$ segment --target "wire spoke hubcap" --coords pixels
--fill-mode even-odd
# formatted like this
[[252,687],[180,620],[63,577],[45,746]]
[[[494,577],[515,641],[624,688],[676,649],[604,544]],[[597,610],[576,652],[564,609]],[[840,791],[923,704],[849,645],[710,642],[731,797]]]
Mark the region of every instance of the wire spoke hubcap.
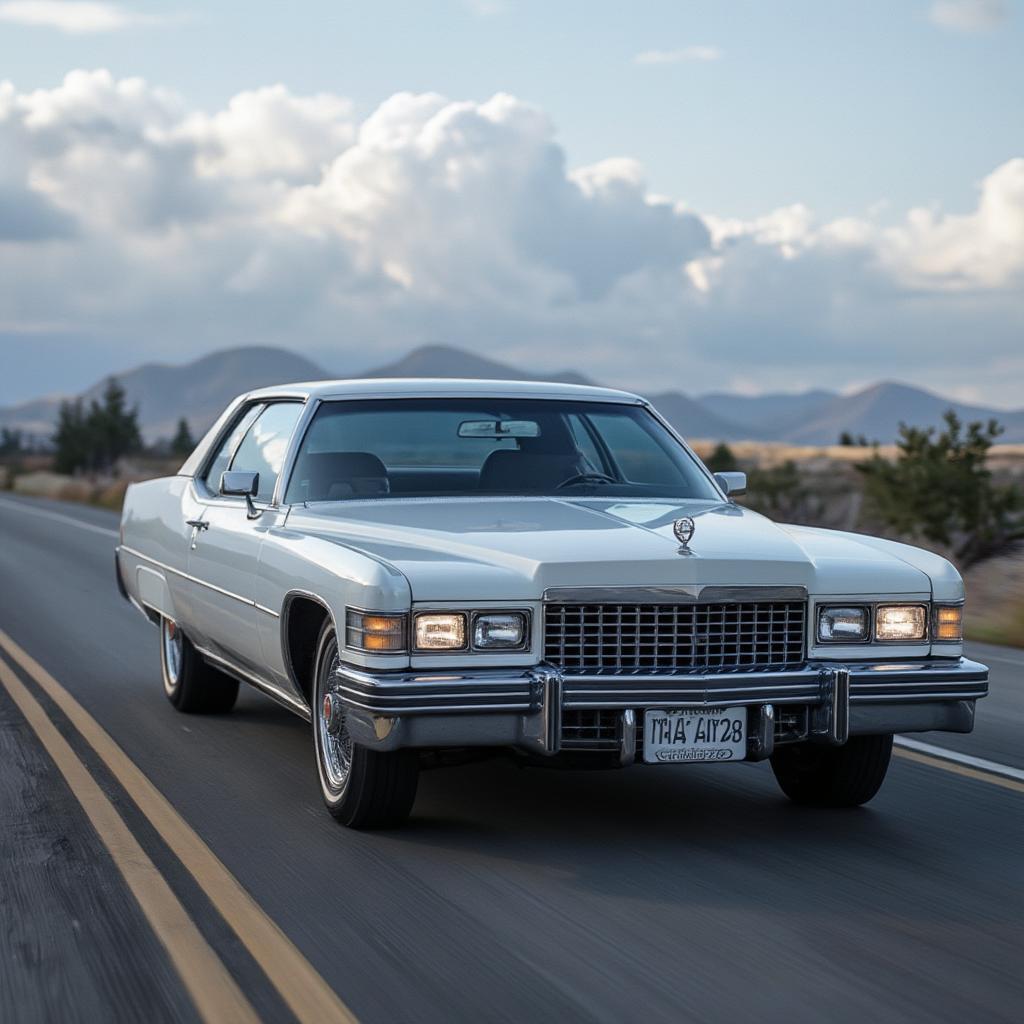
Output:
[[329,688],[331,679],[338,664],[338,660],[335,656],[325,676],[324,685],[326,691],[320,703],[318,716],[318,729],[325,773],[332,788],[340,790],[345,786],[351,768],[352,756],[352,741],[346,728],[344,706],[339,696]]
[[183,647],[182,634],[173,621],[165,619],[163,625],[163,636],[165,663],[169,682],[173,685],[177,684],[180,676],[183,654]]

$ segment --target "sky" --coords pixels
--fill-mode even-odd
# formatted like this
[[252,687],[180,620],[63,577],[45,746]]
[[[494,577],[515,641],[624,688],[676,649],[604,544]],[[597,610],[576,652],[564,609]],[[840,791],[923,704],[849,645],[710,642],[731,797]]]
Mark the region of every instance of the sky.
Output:
[[145,3],[0,0],[0,404],[82,388],[106,373],[150,360],[180,362],[219,347],[266,343],[297,349],[335,373],[359,373],[427,342],[459,345],[537,372],[571,367],[603,382],[644,390],[848,390],[882,379],[900,379],[969,401],[1024,408],[1024,6],[1017,0],[717,0],[698,3],[503,0]]

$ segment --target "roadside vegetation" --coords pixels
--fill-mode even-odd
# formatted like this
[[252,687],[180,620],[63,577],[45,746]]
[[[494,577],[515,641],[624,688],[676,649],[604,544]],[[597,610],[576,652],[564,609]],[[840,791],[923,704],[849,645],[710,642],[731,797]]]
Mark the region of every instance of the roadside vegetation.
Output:
[[116,378],[109,379],[100,398],[86,403],[79,399],[61,403],[56,428],[50,439],[28,438],[21,432],[4,428],[0,433],[0,487],[34,495],[98,505],[119,511],[129,482],[172,473],[195,445],[188,423],[181,418],[173,437],[145,445],[139,427],[139,408],[128,406],[125,391]]

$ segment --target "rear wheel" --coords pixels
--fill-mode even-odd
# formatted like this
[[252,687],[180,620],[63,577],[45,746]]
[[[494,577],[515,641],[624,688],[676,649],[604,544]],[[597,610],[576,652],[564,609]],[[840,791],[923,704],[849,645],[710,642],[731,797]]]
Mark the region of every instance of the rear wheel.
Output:
[[236,702],[239,684],[205,662],[177,624],[171,619],[163,617],[160,626],[161,669],[165,694],[176,709],[186,713],[222,713],[230,711]]
[[824,807],[849,807],[862,805],[872,799],[881,787],[890,762],[893,735],[855,736],[839,747],[803,743],[781,746],[771,758],[772,769],[783,792],[796,803]]
[[346,726],[344,706],[334,688],[334,672],[339,662],[338,645],[333,625],[329,620],[321,631],[315,663],[315,684],[313,688],[313,734],[318,773],[323,798],[328,809],[335,818],[347,826],[364,829],[394,827],[403,823],[410,813],[416,794],[419,768],[417,751],[413,750],[377,752],[353,743]]

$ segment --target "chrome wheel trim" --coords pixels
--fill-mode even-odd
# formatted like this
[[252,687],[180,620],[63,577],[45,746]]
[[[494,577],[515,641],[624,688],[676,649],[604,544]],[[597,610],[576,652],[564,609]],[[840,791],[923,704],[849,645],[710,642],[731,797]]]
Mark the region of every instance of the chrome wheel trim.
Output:
[[[332,791],[339,793],[345,789],[351,771],[353,745],[342,714],[341,722],[332,729],[327,715],[328,699],[333,693],[329,682],[340,662],[336,650],[332,654],[329,668],[321,682],[321,689],[315,709],[319,742],[321,764],[325,780]],[[337,715],[338,702],[333,702],[335,710],[332,714]]]
[[183,659],[183,635],[181,631],[173,621],[165,618],[161,627],[166,683],[169,689],[175,688],[179,684]]

